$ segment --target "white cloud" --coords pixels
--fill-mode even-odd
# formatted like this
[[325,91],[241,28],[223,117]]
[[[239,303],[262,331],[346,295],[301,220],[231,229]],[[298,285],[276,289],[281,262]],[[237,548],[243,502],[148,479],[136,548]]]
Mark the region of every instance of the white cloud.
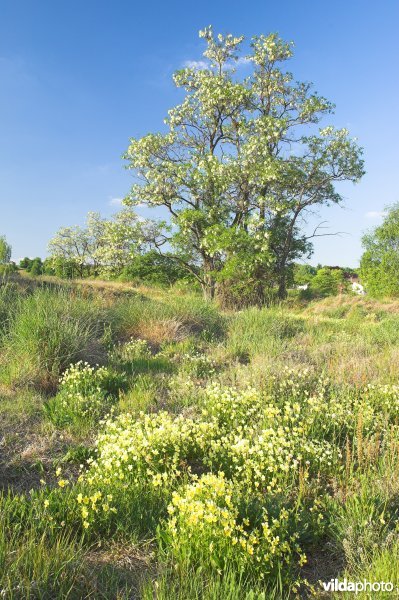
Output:
[[236,65],[239,66],[244,66],[250,63],[251,62],[251,58],[249,57],[239,57],[236,62]]
[[116,197],[115,198],[111,198],[110,197],[109,204],[113,206],[118,205],[118,206],[122,204],[123,198],[120,198]]
[[370,211],[365,214],[365,216],[366,218],[371,219],[381,218],[385,217],[387,213],[383,211]]
[[183,66],[186,68],[190,68],[198,70],[205,69],[209,68],[209,64],[205,61],[201,60],[195,61],[197,60],[188,60],[184,61]]
[[[211,65],[207,61],[203,60],[187,60],[182,64],[186,68],[191,68],[196,70],[209,69]],[[229,70],[233,68],[237,68],[247,66],[251,61],[251,59],[247,57],[238,57],[237,61],[226,63],[225,68]]]

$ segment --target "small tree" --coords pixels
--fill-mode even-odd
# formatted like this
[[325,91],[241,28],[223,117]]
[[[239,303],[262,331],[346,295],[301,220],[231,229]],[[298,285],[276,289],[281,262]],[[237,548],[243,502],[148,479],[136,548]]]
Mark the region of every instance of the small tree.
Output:
[[72,279],[79,276],[79,274],[77,270],[75,261],[66,259],[60,256],[55,257],[50,257],[47,269],[52,269],[54,275],[60,278],[65,279]]
[[29,270],[32,262],[31,258],[25,257],[19,261],[19,268]]
[[92,256],[92,247],[93,243],[91,239],[87,228],[82,228],[78,226],[72,227],[64,227],[58,230],[56,234],[50,241],[48,245],[48,250],[55,265],[57,262],[57,268],[61,265],[67,264],[73,267],[74,272],[80,277],[84,276],[86,267],[90,263]]
[[40,257],[36,257],[32,262],[29,271],[32,276],[38,276],[42,274],[43,272],[43,265],[42,261]]
[[46,258],[43,262],[43,274],[53,276],[56,274],[55,271],[54,266],[52,263],[51,258]]
[[125,208],[113,216],[111,220],[103,220],[97,234],[92,236],[95,238],[95,249],[92,253],[92,258],[100,273],[113,276],[119,275],[125,267],[140,250],[145,243],[145,221],[140,218],[131,208]]
[[7,243],[5,236],[0,236],[0,264],[6,264],[10,263],[12,250],[11,245]]
[[383,223],[372,231],[363,236],[362,241],[364,252],[361,259],[360,268],[360,276],[369,294],[376,297],[388,296],[399,297],[399,203],[386,208],[387,213]]
[[344,280],[343,271],[340,269],[332,269],[325,267],[318,270],[316,274],[311,281],[310,288],[313,294],[324,297],[325,296],[337,295],[343,288],[344,284]]

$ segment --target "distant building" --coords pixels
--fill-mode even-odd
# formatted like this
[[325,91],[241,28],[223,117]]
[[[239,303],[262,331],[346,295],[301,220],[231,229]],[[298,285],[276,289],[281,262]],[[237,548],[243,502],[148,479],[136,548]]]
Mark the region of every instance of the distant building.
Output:
[[366,293],[362,284],[361,284],[357,281],[352,281],[351,284],[351,288],[353,292],[359,295],[365,295]]

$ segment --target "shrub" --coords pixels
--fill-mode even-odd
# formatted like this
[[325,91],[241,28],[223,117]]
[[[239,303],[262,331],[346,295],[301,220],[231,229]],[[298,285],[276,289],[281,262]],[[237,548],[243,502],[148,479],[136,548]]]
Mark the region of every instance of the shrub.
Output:
[[6,264],[0,264],[0,277],[5,277],[14,273],[17,271],[17,267],[15,263],[14,262],[10,262]]
[[32,262],[30,266],[29,271],[32,276],[38,276],[42,274],[43,274],[43,265],[42,260],[38,257],[32,261]]
[[337,295],[344,282],[343,273],[341,269],[331,269],[326,267],[318,270],[316,274],[312,279],[310,283],[310,289],[314,295],[324,297],[324,296]]

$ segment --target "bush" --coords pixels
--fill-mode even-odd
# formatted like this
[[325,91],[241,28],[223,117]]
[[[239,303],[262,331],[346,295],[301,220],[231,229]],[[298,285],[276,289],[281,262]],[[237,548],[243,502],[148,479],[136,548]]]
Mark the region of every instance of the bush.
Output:
[[242,277],[235,279],[225,279],[219,282],[217,288],[217,299],[222,308],[229,309],[241,309],[253,306],[261,306],[271,303],[277,299],[277,294],[271,289],[266,289],[266,286],[260,283],[257,278]]
[[126,281],[136,280],[153,284],[164,285],[172,285],[180,280],[193,282],[194,278],[180,263],[172,258],[168,254],[160,255],[155,249],[143,254],[136,255],[130,264],[125,267],[120,277],[121,280]]
[[32,276],[38,276],[42,274],[43,274],[43,265],[42,260],[38,257],[33,260],[30,266],[29,271]]
[[310,289],[315,296],[325,297],[326,296],[337,295],[344,283],[343,273],[341,269],[331,269],[326,267],[318,270],[316,274],[312,279],[310,283]]

